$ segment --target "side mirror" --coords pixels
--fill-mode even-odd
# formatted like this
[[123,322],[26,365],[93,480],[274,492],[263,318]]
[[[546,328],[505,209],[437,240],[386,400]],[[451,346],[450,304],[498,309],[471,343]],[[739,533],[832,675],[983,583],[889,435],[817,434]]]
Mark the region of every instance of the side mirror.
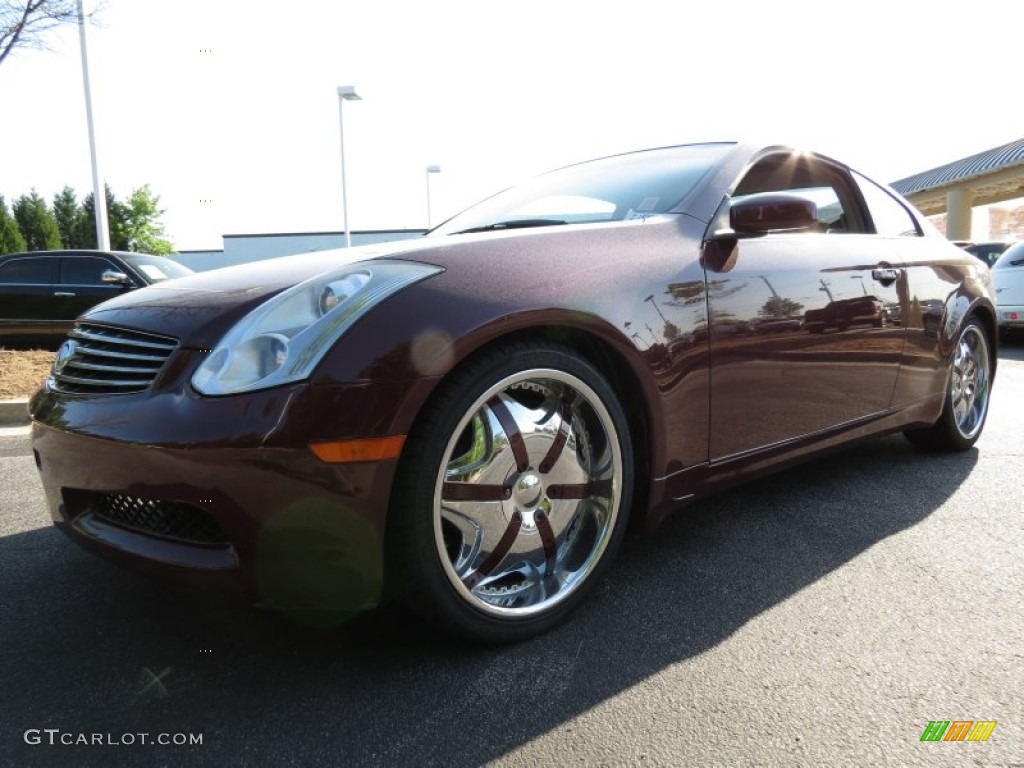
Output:
[[113,270],[105,270],[101,275],[101,282],[108,284],[118,284],[126,286],[130,286],[133,284],[128,275],[122,272],[118,272]]
[[738,235],[758,235],[770,232],[810,230],[818,226],[817,205],[811,200],[792,194],[771,192],[750,195],[731,203],[729,212],[730,228]]

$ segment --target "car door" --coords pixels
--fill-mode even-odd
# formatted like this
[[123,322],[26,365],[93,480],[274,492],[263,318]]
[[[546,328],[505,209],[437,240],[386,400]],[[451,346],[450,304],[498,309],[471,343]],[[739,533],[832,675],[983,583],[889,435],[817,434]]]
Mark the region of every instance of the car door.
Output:
[[105,283],[102,279],[103,273],[109,271],[123,273],[124,269],[106,257],[90,255],[74,255],[60,258],[58,283],[55,287],[55,293],[60,299],[54,319],[55,328],[58,332],[66,333],[72,328],[75,318],[97,304],[119,295],[132,287],[117,283]]
[[56,259],[40,256],[29,255],[22,257],[7,258],[0,266],[0,339],[0,343],[32,344],[36,342],[46,345],[53,333],[52,320],[55,300],[53,283]]
[[[781,231],[736,239],[729,258],[723,263],[705,262],[711,343],[711,422],[709,454],[713,463],[811,435],[818,435],[887,410],[891,401],[904,341],[903,328],[892,320],[891,308],[899,305],[899,283],[904,277],[892,244],[872,233],[860,194],[844,168],[813,156],[774,152],[754,163],[740,180],[722,210],[747,195],[776,192],[793,194],[816,203],[817,225],[797,231]],[[721,226],[721,212],[712,227]]]

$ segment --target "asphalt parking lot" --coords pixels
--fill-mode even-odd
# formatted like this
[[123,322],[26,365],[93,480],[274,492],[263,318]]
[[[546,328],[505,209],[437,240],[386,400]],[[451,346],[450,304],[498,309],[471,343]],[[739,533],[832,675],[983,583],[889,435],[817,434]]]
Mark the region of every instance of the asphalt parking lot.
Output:
[[[1024,342],[1003,346],[986,434],[972,452],[953,456],[921,454],[898,436],[863,445],[716,497],[669,519],[655,535],[630,537],[614,569],[590,601],[564,626],[532,642],[497,650],[458,646],[392,610],[370,613],[337,630],[311,630],[209,595],[180,595],[114,568],[76,548],[50,527],[26,437],[0,437],[0,765],[302,765],[412,766],[417,765],[951,765],[1024,766],[1024,514]],[[932,720],[995,720],[998,724],[986,742],[920,742],[921,733]],[[203,744],[145,745],[137,734],[200,736]],[[61,745],[96,733],[112,744]]]

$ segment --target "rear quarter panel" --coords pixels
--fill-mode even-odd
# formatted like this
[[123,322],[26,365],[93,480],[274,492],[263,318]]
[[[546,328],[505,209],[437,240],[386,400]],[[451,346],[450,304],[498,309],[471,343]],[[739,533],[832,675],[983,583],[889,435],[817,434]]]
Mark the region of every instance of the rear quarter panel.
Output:
[[[995,314],[988,269],[975,258],[937,237],[899,238],[898,247],[905,270],[905,279],[900,281],[899,290],[902,320],[906,330],[904,354],[892,402],[893,407],[901,408],[930,399],[933,405],[930,412],[936,419],[941,409],[949,363],[959,331],[967,317],[977,315],[987,322],[991,333]],[[995,347],[994,334],[990,334],[990,343]]]

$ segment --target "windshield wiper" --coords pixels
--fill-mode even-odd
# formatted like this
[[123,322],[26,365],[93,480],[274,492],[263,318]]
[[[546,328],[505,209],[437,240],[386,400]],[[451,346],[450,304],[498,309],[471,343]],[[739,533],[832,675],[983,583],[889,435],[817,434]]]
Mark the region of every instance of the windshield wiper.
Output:
[[503,221],[481,226],[469,228],[452,234],[461,234],[491,231],[499,231],[509,229],[528,228],[567,224],[567,221],[556,219],[537,218],[533,219],[520,219]]

